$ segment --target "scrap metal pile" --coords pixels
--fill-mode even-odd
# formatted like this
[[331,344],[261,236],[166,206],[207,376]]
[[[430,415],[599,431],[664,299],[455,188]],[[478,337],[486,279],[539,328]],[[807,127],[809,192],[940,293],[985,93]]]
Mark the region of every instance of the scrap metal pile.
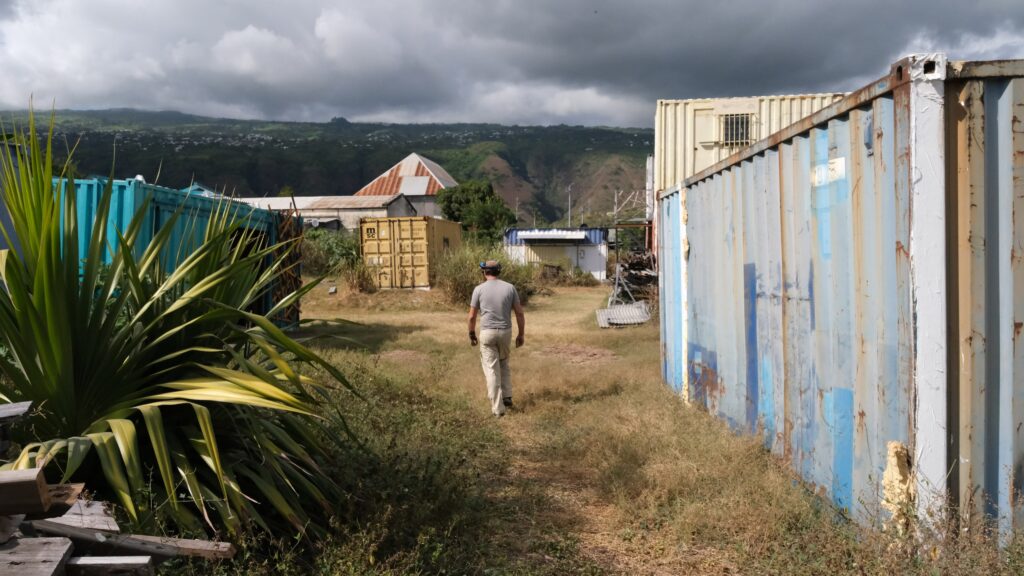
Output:
[[607,308],[597,311],[597,323],[602,328],[607,328],[643,324],[650,320],[651,316],[648,301],[657,301],[657,275],[653,253],[629,253],[617,263],[612,291],[609,297]]

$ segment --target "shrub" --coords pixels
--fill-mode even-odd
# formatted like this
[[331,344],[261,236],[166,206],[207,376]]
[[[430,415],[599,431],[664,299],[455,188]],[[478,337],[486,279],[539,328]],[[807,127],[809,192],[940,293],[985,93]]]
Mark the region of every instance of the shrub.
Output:
[[338,276],[346,285],[350,291],[365,293],[372,293],[377,291],[377,284],[374,276],[375,272],[373,267],[368,266],[361,260],[360,260],[351,265],[343,265],[338,272]]
[[361,261],[359,241],[359,237],[356,233],[315,228],[306,230],[303,235],[302,256],[302,261],[304,272],[313,276],[322,276],[337,273],[344,268],[353,268]]
[[318,229],[311,229],[304,232],[302,253],[303,271],[313,276],[324,276],[333,275],[341,279],[350,290],[365,293],[375,292],[377,288],[372,269],[366,266],[361,257],[359,236],[353,232]]
[[[182,207],[165,222],[146,246],[135,246],[150,209],[145,202],[113,239],[108,232],[112,192],[109,184],[95,205],[95,226],[85,234],[85,260],[65,256],[80,254],[76,195],[63,170],[54,175],[50,139],[40,138],[30,115],[29,134],[13,137],[18,145],[0,153],[4,203],[11,221],[0,225],[4,238],[18,237],[20,250],[7,256],[0,272],[5,289],[0,291],[0,343],[8,352],[0,358],[0,401],[34,401],[37,410],[12,433],[21,450],[0,469],[44,467],[53,479],[86,481],[91,489],[118,502],[134,526],[150,528],[166,520],[188,531],[227,529],[232,534],[256,525],[271,533],[286,527],[322,535],[341,490],[325,469],[335,436],[327,433],[323,424],[342,415],[314,416],[331,392],[297,370],[304,364],[318,367],[347,387],[342,373],[268,321],[316,284],[282,298],[264,316],[250,312],[288,271],[287,259],[271,258],[294,248],[294,242],[268,246],[258,231],[248,227],[244,210],[229,201],[219,202],[203,223]],[[184,229],[191,244],[175,246],[173,232]]]
[[448,300],[454,304],[469,304],[473,289],[483,280],[479,266],[480,262],[493,259],[502,263],[503,267],[501,278],[515,286],[522,302],[526,303],[530,297],[538,291],[534,277],[535,273],[534,266],[512,262],[499,247],[473,243],[466,243],[456,250],[448,252],[439,263],[434,284],[444,291]]
[[539,283],[550,286],[591,287],[599,285],[600,281],[594,277],[591,273],[583,270],[580,267],[571,265],[567,259],[557,263],[546,263],[538,268]]

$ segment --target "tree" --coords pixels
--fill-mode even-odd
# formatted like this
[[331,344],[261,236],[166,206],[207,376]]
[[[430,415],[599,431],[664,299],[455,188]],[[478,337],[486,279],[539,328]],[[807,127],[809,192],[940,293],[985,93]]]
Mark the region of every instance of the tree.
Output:
[[505,229],[517,222],[517,217],[494,191],[491,183],[484,181],[468,181],[458,186],[440,190],[437,195],[438,204],[447,219],[461,223],[464,230],[476,238],[495,242],[500,239]]

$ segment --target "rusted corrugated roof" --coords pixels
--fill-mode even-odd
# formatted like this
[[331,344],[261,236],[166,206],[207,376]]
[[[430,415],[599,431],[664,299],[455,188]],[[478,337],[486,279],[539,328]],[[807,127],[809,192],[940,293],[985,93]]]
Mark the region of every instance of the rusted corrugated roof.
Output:
[[393,201],[397,195],[391,195],[389,196],[328,196],[320,197],[309,205],[309,209],[368,209],[385,207]]
[[407,196],[428,195],[436,195],[439,190],[458,185],[454,178],[438,164],[413,152],[400,162],[358,191],[354,196],[392,196],[401,193]]
[[[352,210],[382,208],[391,203],[397,195],[389,196],[322,196],[294,197],[294,206],[299,210]],[[275,197],[265,198],[240,198],[236,200],[261,208],[272,210],[287,210],[293,207],[293,198]]]

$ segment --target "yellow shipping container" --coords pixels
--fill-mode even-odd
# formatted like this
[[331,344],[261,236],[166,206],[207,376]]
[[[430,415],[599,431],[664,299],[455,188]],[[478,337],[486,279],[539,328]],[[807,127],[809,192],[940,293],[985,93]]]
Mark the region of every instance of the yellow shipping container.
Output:
[[428,289],[433,284],[437,262],[446,251],[459,248],[462,240],[462,229],[459,223],[428,217],[380,217],[362,219],[360,224],[361,248],[365,264],[372,268],[376,284],[381,288],[413,288]]

